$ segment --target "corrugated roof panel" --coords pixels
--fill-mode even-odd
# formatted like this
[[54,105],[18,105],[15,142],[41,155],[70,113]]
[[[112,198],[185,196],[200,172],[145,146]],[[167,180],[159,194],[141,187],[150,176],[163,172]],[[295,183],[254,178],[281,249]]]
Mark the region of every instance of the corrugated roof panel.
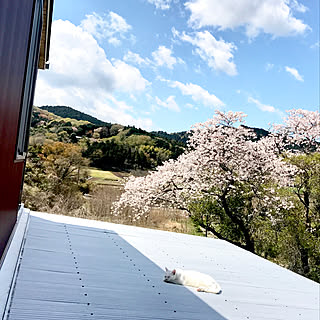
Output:
[[[183,319],[187,320],[216,319],[289,319],[318,320],[319,304],[319,285],[309,280],[223,241],[167,232],[52,215],[35,213],[31,218],[8,319],[148,319]],[[212,275],[220,284],[223,291],[220,295],[198,293],[196,289],[164,283],[162,279],[164,266],[197,270]]]

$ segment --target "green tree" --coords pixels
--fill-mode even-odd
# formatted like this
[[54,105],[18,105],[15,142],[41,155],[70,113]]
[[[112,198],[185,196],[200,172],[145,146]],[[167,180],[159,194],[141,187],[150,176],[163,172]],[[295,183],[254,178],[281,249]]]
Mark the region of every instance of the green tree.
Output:
[[319,232],[320,226],[319,193],[320,171],[320,115],[318,111],[311,111],[300,109],[293,109],[288,111],[288,115],[284,120],[284,124],[274,125],[272,135],[272,139],[278,150],[281,157],[291,166],[293,173],[293,185],[290,191],[290,199],[293,207],[289,216],[285,216],[283,221],[285,230],[287,231],[287,238],[291,240],[283,242],[292,249],[295,260],[290,262],[293,270],[320,282],[320,236]]
[[285,242],[286,246],[291,246],[291,252],[293,248],[297,251],[291,255],[296,258],[293,262],[290,257],[287,257],[294,271],[298,272],[320,282],[320,199],[320,153],[316,153],[292,155],[285,160],[292,165],[296,169],[295,173],[294,186],[291,190],[291,196],[294,207],[290,212],[290,216],[286,216],[284,220],[284,228],[287,232],[290,240],[290,245],[287,239]]
[[89,163],[82,157],[81,149],[79,146],[60,142],[56,142],[43,145],[42,150],[41,158],[44,164],[45,169],[50,188],[55,194],[60,194],[71,188],[75,188],[76,190],[85,177],[86,173],[81,169]]

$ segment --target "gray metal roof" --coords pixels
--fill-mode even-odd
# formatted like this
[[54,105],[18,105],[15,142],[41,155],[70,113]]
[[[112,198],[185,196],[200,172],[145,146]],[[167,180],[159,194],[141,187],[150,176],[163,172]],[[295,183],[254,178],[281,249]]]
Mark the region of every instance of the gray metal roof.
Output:
[[[40,213],[32,213],[26,236],[10,307],[9,320],[32,319],[176,319],[190,320],[211,319],[282,319],[319,320],[319,284],[298,275],[224,241],[168,232]],[[164,283],[162,279],[164,266],[197,270],[211,275],[222,286],[222,294],[197,293],[196,289]]]

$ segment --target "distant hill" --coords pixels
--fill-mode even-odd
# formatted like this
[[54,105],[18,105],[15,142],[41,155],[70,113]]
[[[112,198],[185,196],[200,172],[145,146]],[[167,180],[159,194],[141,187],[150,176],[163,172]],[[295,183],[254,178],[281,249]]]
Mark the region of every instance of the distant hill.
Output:
[[[172,133],[168,133],[164,131],[156,131],[148,132],[144,130],[129,126],[125,126],[118,124],[110,124],[112,123],[102,121],[96,118],[85,113],[79,111],[67,106],[43,106],[39,109],[45,110],[55,115],[63,118],[74,119],[80,121],[85,121],[97,126],[98,127],[107,127],[110,129],[111,127],[116,128],[121,127],[121,129],[129,129],[129,133],[127,130],[127,136],[134,134],[137,135],[146,135],[152,137],[156,137],[169,140],[172,140],[179,143],[181,145],[186,145],[189,135],[188,131],[184,131]],[[242,125],[245,128],[251,129],[257,134],[257,140],[261,139],[262,137],[266,137],[269,133],[268,131],[261,128],[250,127]]]
[[87,121],[98,126],[102,126],[111,127],[111,123],[105,122],[98,119],[94,117],[79,111],[67,106],[41,106],[40,108],[44,110],[46,110],[54,114],[63,118],[69,118],[79,120]]
[[264,129],[260,128],[250,127],[244,125],[240,125],[244,128],[253,130],[253,132],[257,135],[257,139],[255,140],[259,140],[264,137],[268,136],[270,132]]
[[[174,140],[183,144],[186,144],[188,140],[189,136],[189,132],[188,131],[184,131],[172,133],[168,133],[163,131],[154,131],[150,132],[155,136],[171,140]],[[250,127],[243,125],[241,126],[245,128],[253,130],[257,137],[255,140],[258,140],[269,135],[268,131],[261,128]]]
[[48,143],[57,142],[77,144],[81,145],[82,152],[82,156],[88,160],[90,166],[101,169],[108,170],[147,170],[152,169],[169,159],[174,159],[184,152],[185,146],[182,142],[156,135],[139,128],[117,124],[112,124],[104,122],[68,107],[58,106],[46,106],[41,108],[34,107],[32,116],[30,132],[30,147]]
[[[111,127],[112,125],[111,123],[102,121],[94,117],[87,114],[74,109],[68,106],[41,106],[40,109],[45,110],[59,117],[73,119],[81,121],[86,121],[98,126],[99,127]],[[145,134],[176,141],[182,144],[182,145],[186,144],[188,137],[187,131],[178,132],[174,133],[169,133],[162,131],[156,131],[148,132],[144,130],[128,126],[127,128],[131,128],[131,134]],[[119,124],[113,124],[117,126]]]
[[189,136],[188,132],[186,131],[177,132],[173,133],[169,133],[162,131],[152,131],[151,134],[152,134],[159,137],[167,139],[174,140],[183,144],[186,144]]

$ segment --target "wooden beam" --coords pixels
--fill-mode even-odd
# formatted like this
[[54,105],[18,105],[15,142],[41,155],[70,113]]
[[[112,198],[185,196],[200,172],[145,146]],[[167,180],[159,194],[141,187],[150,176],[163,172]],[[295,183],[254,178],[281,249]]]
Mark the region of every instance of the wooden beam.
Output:
[[48,62],[49,58],[50,34],[51,36],[51,27],[53,11],[53,0],[43,0],[43,15],[42,13],[43,22],[41,35],[40,46],[40,50],[39,63],[38,68],[41,69],[46,69],[46,63]]

